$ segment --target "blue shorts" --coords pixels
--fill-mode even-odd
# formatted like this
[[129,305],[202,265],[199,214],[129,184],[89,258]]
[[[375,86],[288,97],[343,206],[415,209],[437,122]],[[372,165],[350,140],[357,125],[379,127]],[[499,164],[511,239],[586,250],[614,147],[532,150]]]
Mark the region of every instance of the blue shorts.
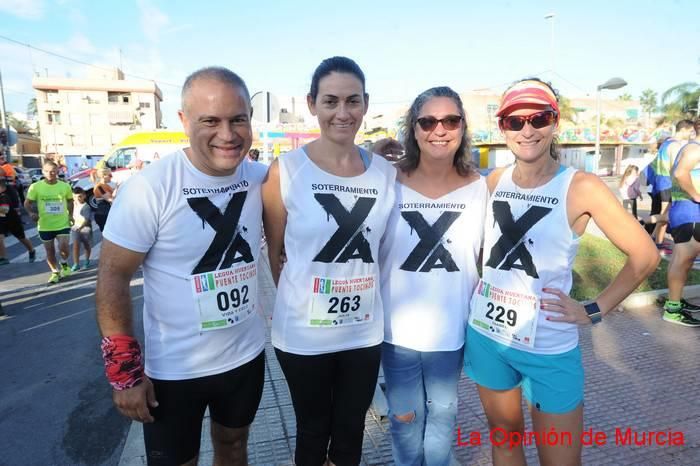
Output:
[[532,353],[509,347],[485,336],[468,326],[465,349],[465,373],[478,384],[491,390],[507,390],[520,386],[527,401],[535,408],[542,412],[556,414],[567,413],[577,408],[583,402],[584,376],[581,354],[579,346],[565,353],[548,355]]

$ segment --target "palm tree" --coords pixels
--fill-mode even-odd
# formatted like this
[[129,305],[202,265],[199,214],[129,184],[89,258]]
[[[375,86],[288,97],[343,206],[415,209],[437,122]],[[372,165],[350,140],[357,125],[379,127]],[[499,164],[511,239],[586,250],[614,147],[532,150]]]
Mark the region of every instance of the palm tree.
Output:
[[560,119],[563,121],[568,121],[572,123],[576,123],[578,110],[571,105],[571,101],[567,98],[563,96],[560,96],[558,105],[559,109]]
[[639,99],[641,105],[643,109],[647,114],[647,122],[649,123],[651,120],[651,113],[656,110],[657,104],[657,93],[651,89],[644,89]]
[[27,107],[27,116],[30,117],[36,118],[38,114],[37,101],[38,100],[34,97],[28,102]]
[[693,82],[685,82],[672,87],[663,93],[661,97],[661,101],[663,106],[663,110],[667,117],[672,120],[677,120],[685,118],[692,118],[698,115],[699,110],[698,105],[700,98],[700,84]]

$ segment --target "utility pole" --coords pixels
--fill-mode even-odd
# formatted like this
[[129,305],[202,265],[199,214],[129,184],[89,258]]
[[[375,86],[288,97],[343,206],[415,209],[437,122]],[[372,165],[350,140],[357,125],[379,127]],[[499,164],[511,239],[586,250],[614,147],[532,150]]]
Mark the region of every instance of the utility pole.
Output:
[[[4,88],[2,80],[2,74],[0,69],[0,111],[2,127],[4,129],[9,141],[10,133],[8,123],[6,116],[6,112],[4,96]],[[10,153],[9,146],[2,147],[2,153],[6,156],[8,161]]]

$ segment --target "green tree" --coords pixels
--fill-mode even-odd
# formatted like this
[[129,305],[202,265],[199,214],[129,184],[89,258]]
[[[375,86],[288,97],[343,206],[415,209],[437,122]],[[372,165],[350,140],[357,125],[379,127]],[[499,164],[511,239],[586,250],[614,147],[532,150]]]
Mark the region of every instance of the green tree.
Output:
[[693,118],[698,115],[698,102],[700,98],[700,84],[693,82],[685,82],[672,87],[663,93],[661,97],[662,109],[665,114],[666,119],[673,121],[688,118]]
[[655,111],[657,107],[657,93],[651,89],[644,89],[639,99],[643,110],[647,113],[647,121],[650,122],[651,120],[651,113]]
[[573,123],[577,123],[577,116],[578,110],[571,106],[571,102],[569,99],[563,96],[560,96],[558,106],[559,104],[559,109],[560,119],[563,121],[568,121]]
[[27,105],[27,114],[28,118],[31,117],[36,118],[38,115],[38,111],[37,102],[36,98],[31,98]]
[[631,101],[633,97],[632,96],[632,95],[628,93],[621,94],[618,98],[619,101]]
[[9,126],[13,128],[16,132],[22,134],[26,134],[31,132],[31,130],[25,121],[21,120],[16,117],[10,112],[6,112],[5,115]]

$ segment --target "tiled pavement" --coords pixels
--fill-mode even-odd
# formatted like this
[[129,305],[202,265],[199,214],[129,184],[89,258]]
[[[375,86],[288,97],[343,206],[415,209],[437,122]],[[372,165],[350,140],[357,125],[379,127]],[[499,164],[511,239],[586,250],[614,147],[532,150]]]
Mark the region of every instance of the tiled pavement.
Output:
[[[649,306],[612,314],[596,327],[582,329],[581,340],[586,376],[584,427],[607,433],[609,441],[603,446],[584,447],[582,463],[593,465],[700,465],[700,398],[697,394],[700,384],[700,330],[663,323],[659,310]],[[268,339],[266,354],[266,383],[261,404],[252,427],[249,445],[249,460],[251,465],[292,465],[295,440],[295,419],[287,386]],[[457,447],[455,451],[459,463],[465,465],[492,464],[485,417],[473,383],[463,376],[459,386],[459,407],[458,422],[464,442],[471,431],[481,432],[482,445]],[[362,465],[392,465],[388,421],[371,410],[367,415]],[[683,432],[685,446],[624,446],[615,444],[615,428],[643,431]],[[134,422],[119,465],[128,466],[145,464],[141,425]],[[275,290],[267,263],[262,261],[260,290],[262,304],[269,325]],[[207,418],[202,436],[201,465],[212,465],[212,452]],[[529,464],[538,464],[535,446],[528,446],[525,451]]]

